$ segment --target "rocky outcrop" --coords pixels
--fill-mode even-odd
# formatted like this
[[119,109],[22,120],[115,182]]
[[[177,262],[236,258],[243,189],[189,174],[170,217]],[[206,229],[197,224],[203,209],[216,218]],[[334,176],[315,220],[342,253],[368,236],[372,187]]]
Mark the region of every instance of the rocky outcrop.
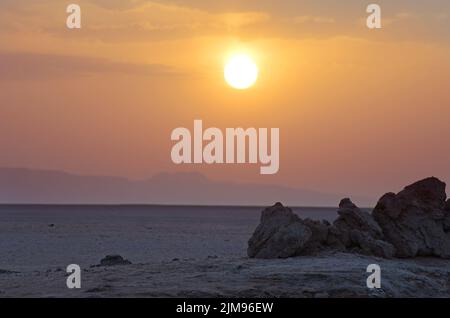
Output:
[[407,187],[402,191],[397,194],[389,193],[383,196],[379,201],[373,212],[373,216],[382,229],[386,240],[395,246],[397,251],[396,256],[401,257],[434,256],[445,258],[450,258],[450,236],[446,229],[448,229],[448,221],[445,209],[446,207],[446,201],[445,184],[436,178],[428,178]]
[[263,211],[260,224],[249,241],[248,256],[254,258],[284,258],[305,255],[312,255],[324,250],[353,252],[386,258],[399,257],[434,256],[445,258],[450,258],[450,200],[446,202],[445,184],[435,178],[428,178],[407,187],[398,194],[388,193],[381,198],[372,214],[360,209],[348,198],[341,201],[339,207],[337,220],[332,224],[325,221],[302,220],[289,209],[285,207],[280,203]]
[[133,264],[119,255],[109,255],[104,258],[101,261],[99,266],[106,266],[104,267],[110,266],[129,265]]
[[395,247],[391,244],[382,240],[378,240],[363,232],[359,231],[352,231],[350,234],[351,239],[353,248],[353,251],[355,251],[365,255],[369,255],[386,258],[394,258],[396,251]]
[[249,242],[248,253],[249,257],[256,258],[286,258],[299,255],[302,251],[312,235],[311,231],[289,208],[285,208],[280,202],[271,207],[266,209],[262,212],[261,222]]
[[347,249],[365,254],[388,258],[394,257],[395,249],[391,244],[383,241],[383,233],[380,227],[369,213],[358,208],[349,198],[342,200],[339,205],[338,218],[334,223],[340,234],[338,238]]
[[447,214],[450,214],[450,200],[449,198],[446,202],[444,209]]
[[342,200],[339,205],[338,215],[339,215],[338,219],[333,224],[342,231],[350,232],[356,230],[367,233],[370,236],[376,239],[381,239],[383,236],[382,230],[369,213],[361,210],[348,198]]
[[279,203],[263,211],[260,224],[249,241],[248,248],[248,255],[252,258],[285,258],[304,255],[313,255],[322,251],[355,251],[365,254],[389,258],[394,255],[395,249],[391,244],[381,241],[383,235],[381,229],[372,218],[370,214],[359,209],[349,199],[345,199],[340,203],[339,218],[332,224],[325,221],[302,220],[288,208]]
[[448,199],[444,208],[445,217],[444,222],[444,230],[446,233],[450,233],[450,198],[449,201]]

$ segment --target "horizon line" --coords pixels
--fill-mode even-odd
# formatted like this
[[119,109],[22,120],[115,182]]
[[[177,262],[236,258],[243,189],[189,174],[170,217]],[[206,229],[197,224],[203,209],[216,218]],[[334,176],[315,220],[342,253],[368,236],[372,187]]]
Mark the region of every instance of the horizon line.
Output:
[[[16,207],[20,206],[25,207],[37,207],[41,206],[46,207],[183,207],[204,208],[209,207],[232,208],[260,208],[264,209],[272,206],[276,204],[277,202],[272,205],[254,205],[246,204],[242,205],[234,204],[168,204],[146,203],[126,203],[122,204],[94,203],[0,203],[0,207]],[[337,206],[317,205],[307,205],[303,206],[297,205],[285,205],[282,203],[284,207],[293,208],[307,208],[318,209],[323,208],[330,209],[334,208],[337,210],[340,208]],[[374,207],[361,206],[360,209],[373,209]]]

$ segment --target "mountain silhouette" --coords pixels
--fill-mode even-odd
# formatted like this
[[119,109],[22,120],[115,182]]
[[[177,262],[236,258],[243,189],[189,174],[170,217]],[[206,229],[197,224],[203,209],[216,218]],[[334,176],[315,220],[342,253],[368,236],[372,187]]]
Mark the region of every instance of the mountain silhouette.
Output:
[[[157,204],[180,205],[249,205],[264,206],[280,201],[292,206],[336,206],[341,198],[346,194],[333,194],[274,185],[266,185],[246,183],[221,182],[211,180],[199,173],[162,173],[145,180],[132,180],[120,177],[106,176],[84,176],[59,171],[26,169],[22,168],[0,168],[0,204]],[[367,198],[353,197],[360,205],[370,205],[371,200]]]

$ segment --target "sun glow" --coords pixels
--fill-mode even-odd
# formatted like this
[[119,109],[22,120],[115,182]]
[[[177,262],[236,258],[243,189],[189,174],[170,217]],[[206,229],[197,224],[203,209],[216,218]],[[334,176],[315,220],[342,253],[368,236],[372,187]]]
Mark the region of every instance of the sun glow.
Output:
[[226,64],[224,72],[225,79],[228,84],[232,87],[236,89],[242,90],[247,89],[254,85],[258,78],[259,72],[257,65],[255,63],[248,55],[241,54],[239,55],[235,55],[230,58]]

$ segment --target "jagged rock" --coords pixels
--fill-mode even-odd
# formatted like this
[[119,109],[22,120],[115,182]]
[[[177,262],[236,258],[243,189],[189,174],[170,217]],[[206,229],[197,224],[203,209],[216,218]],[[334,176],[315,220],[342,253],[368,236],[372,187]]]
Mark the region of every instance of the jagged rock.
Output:
[[263,211],[260,224],[249,241],[248,253],[249,257],[264,258],[284,258],[303,255],[311,255],[324,250],[354,252],[386,258],[399,257],[434,256],[445,258],[450,258],[450,200],[446,201],[445,184],[435,178],[428,178],[407,187],[398,194],[388,193],[380,199],[372,215],[360,209],[349,199],[343,199],[339,205],[338,218],[333,224],[323,221],[303,220],[294,214],[291,209],[285,207],[280,203]]
[[349,232],[354,230],[358,230],[366,233],[375,239],[382,239],[383,235],[382,230],[371,215],[367,212],[363,211],[356,206],[350,199],[346,198],[341,201],[339,205],[338,215],[339,215],[338,219],[333,223],[337,228],[343,232]]
[[392,258],[395,253],[395,249],[393,245],[383,241],[383,234],[382,230],[371,215],[367,212],[363,211],[356,206],[350,199],[347,198],[340,201],[338,213],[339,217],[334,223],[334,225],[338,231],[336,236],[336,240],[340,240],[347,249],[361,252],[367,255],[373,255],[386,258]]
[[450,200],[449,198],[446,202],[444,209],[444,216],[445,214],[444,223],[444,230],[449,236],[450,234]]
[[356,230],[350,231],[350,236],[354,246],[357,246],[363,254],[386,258],[393,258],[396,252],[395,247],[391,244],[382,240],[375,239],[371,236],[366,233]]
[[327,221],[302,220],[289,209],[278,203],[274,206],[266,209],[262,213],[261,222],[249,242],[248,255],[255,258],[284,258],[303,255],[312,255],[325,250],[338,251],[360,251],[366,254],[390,258],[393,254],[394,247],[388,243],[381,241],[382,234],[381,230],[369,214],[356,207],[348,198],[341,202],[339,213],[341,217],[332,225]]
[[444,224],[444,230],[449,236],[450,232],[450,199],[448,200],[447,201],[444,210],[445,215]]
[[305,255],[312,255],[325,250],[338,251],[358,251],[366,254],[389,258],[393,256],[395,249],[391,244],[381,241],[382,231],[369,214],[361,210],[348,199],[341,201],[338,220],[332,225],[326,221],[302,220],[289,209],[278,203],[274,206],[266,209],[262,212],[261,222],[249,242],[248,255],[253,258],[284,258]]
[[343,235],[344,235],[341,230],[339,230],[336,226],[332,225],[330,225],[326,244],[330,249],[338,251],[345,251],[346,247],[345,244],[345,240],[343,239]]
[[118,255],[109,255],[107,256],[101,260],[100,265],[101,266],[113,266],[124,265],[128,265],[132,264],[131,262],[123,258],[122,256]]
[[379,201],[373,212],[374,218],[382,229],[386,240],[396,248],[396,255],[400,257],[435,256],[445,258],[450,258],[450,236],[445,232],[446,224],[448,225],[445,212],[446,202],[445,184],[436,178],[428,178],[407,187],[402,191],[397,194],[389,193],[383,196]]
[[312,231],[293,213],[291,209],[284,207],[280,202],[271,207],[266,209],[262,212],[261,221],[248,243],[248,256],[254,258],[262,258],[266,259],[275,258],[286,258],[300,255],[306,244],[312,235]]
[[323,221],[317,221],[309,219],[305,219],[307,220],[302,220],[303,224],[307,226],[311,230],[311,235],[309,239],[304,248],[303,253],[308,254],[313,254],[324,249],[327,244],[330,226],[329,222]]

